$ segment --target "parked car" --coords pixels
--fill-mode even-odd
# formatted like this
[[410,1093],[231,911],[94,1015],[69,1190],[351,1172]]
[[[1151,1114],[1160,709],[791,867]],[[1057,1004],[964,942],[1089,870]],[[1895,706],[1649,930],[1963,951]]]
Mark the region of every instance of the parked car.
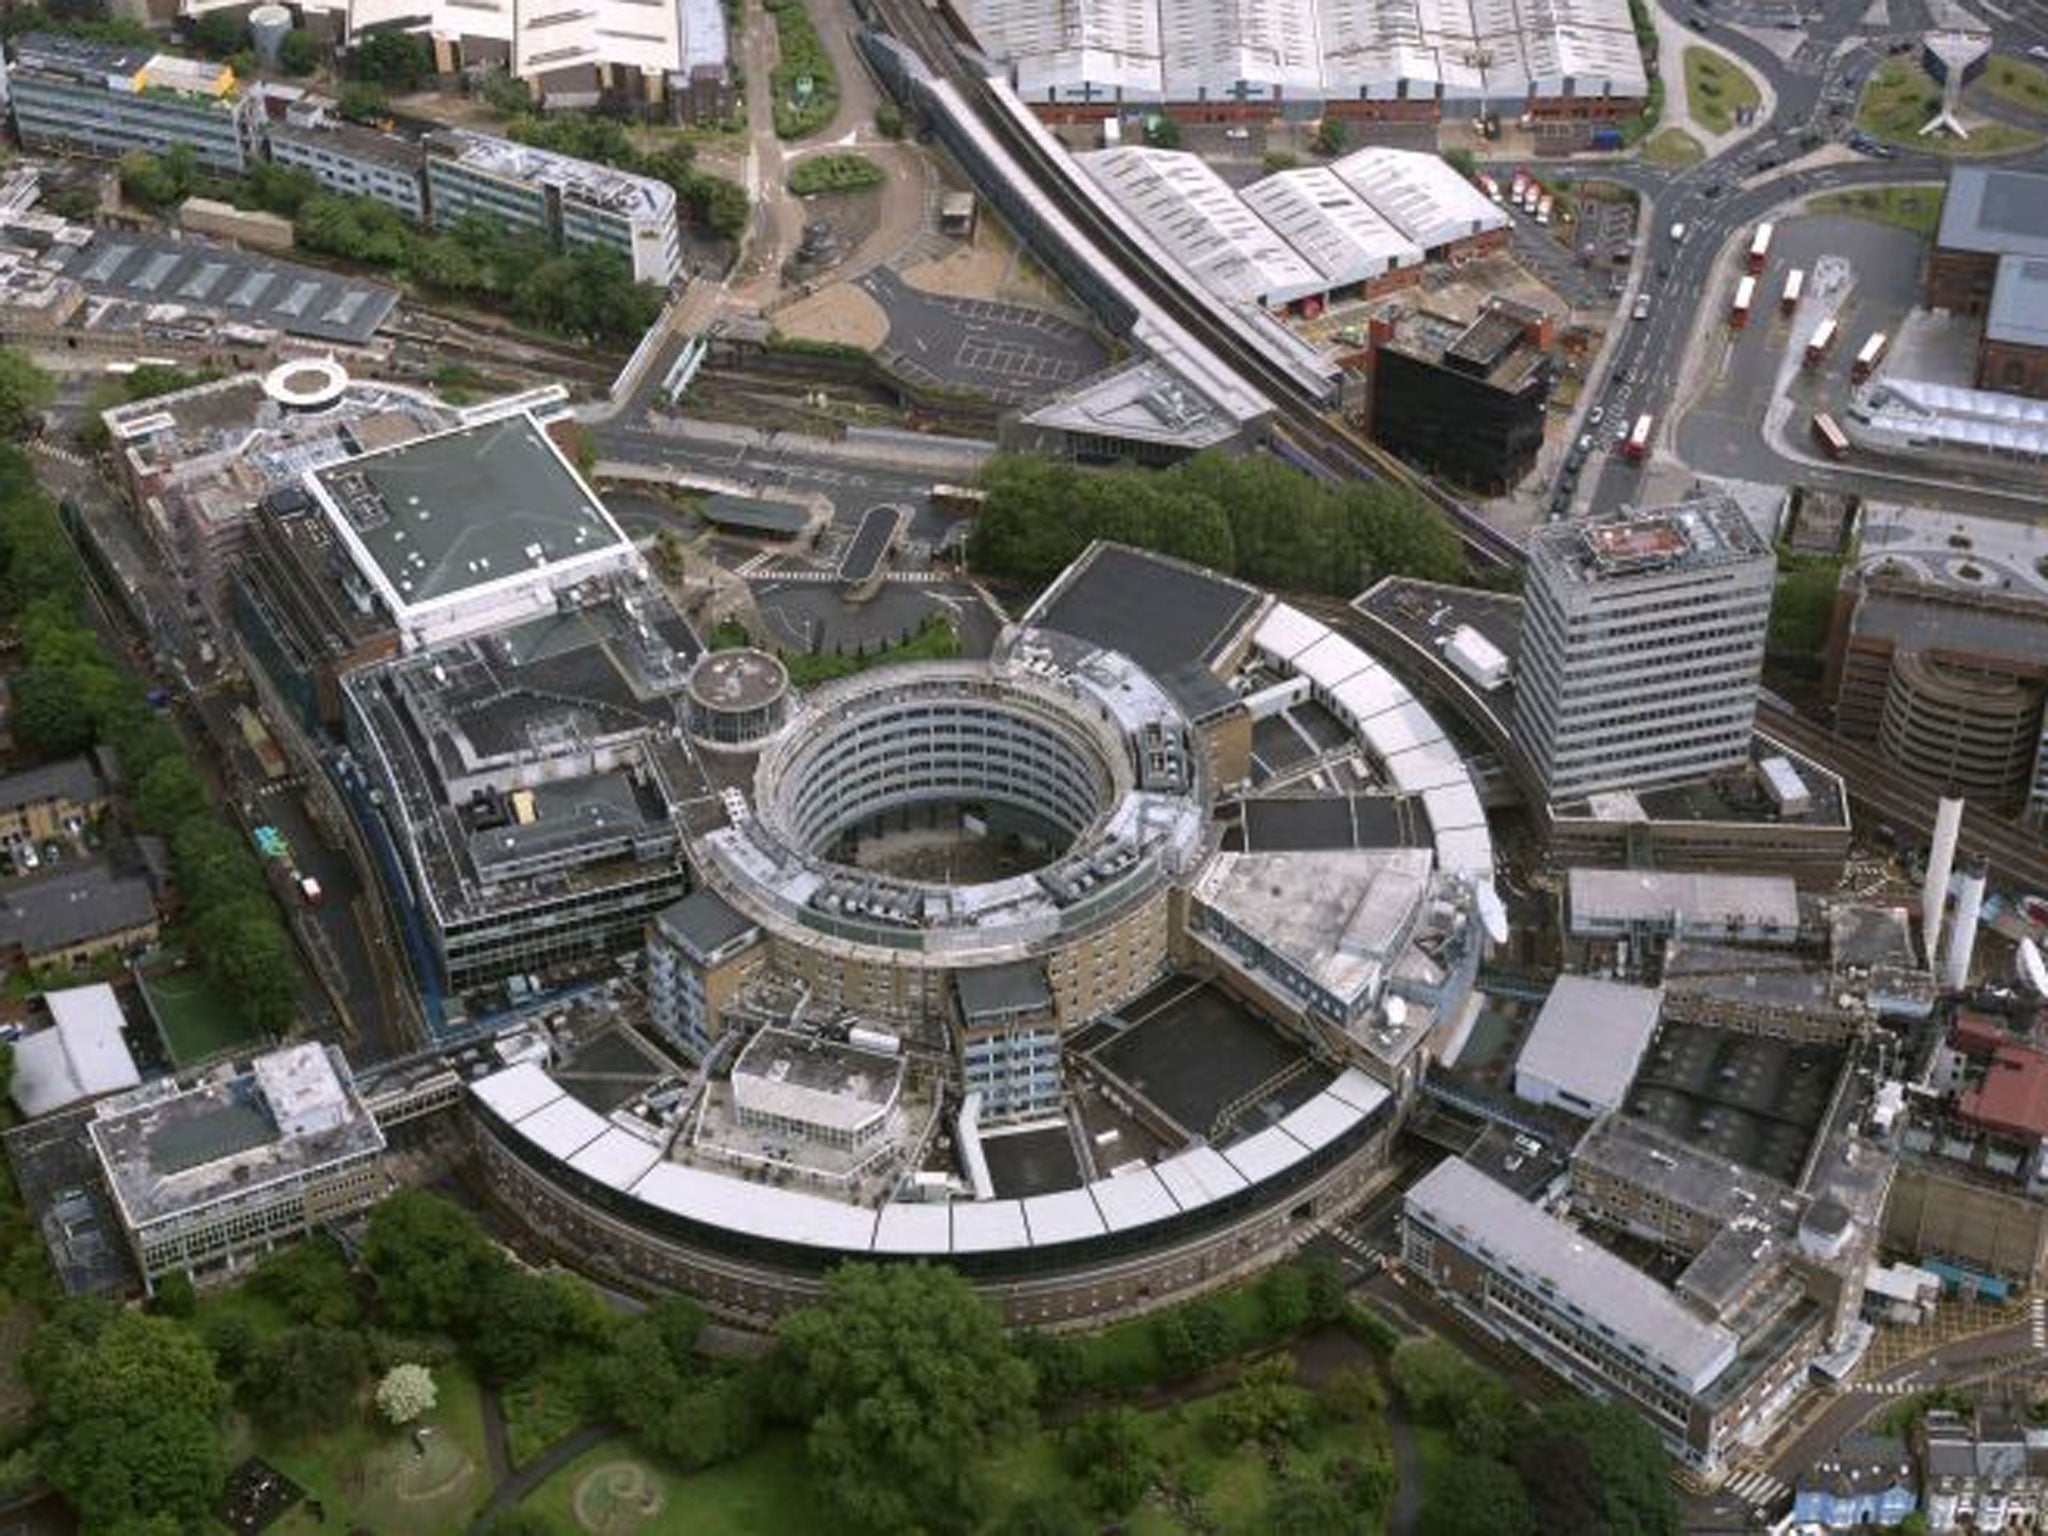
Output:
[[[1587,419],[1589,427],[1596,428],[1601,424],[1605,417],[1605,405],[1597,404],[1592,407]],[[1586,442],[1590,447],[1590,437]]]

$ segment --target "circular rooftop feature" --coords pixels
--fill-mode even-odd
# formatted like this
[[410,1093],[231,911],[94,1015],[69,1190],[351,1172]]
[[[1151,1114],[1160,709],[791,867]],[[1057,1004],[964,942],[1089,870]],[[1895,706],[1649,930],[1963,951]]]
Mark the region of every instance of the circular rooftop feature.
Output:
[[264,378],[264,389],[269,398],[289,410],[316,410],[332,404],[348,387],[350,380],[347,371],[333,358],[302,358],[288,361],[275,368]]
[[[1098,724],[1049,689],[1029,688],[984,672],[923,686],[905,685],[842,691],[825,699],[810,726],[784,750],[764,760],[757,778],[757,814],[790,845],[825,860],[873,866],[872,844],[895,843],[906,854],[945,838],[1022,844],[1051,859],[1075,844],[1103,815],[1117,787],[1112,751]],[[942,872],[952,866],[943,858],[899,872],[937,884],[958,883]]]
[[779,729],[788,714],[789,675],[781,660],[764,651],[744,647],[707,652],[696,664],[689,677],[689,731],[696,740],[710,747],[746,747],[756,745]]

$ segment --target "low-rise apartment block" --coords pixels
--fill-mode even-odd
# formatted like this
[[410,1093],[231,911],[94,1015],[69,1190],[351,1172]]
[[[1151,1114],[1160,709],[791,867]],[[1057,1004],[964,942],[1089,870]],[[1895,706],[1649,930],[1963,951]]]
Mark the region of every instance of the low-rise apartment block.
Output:
[[200,165],[217,172],[239,175],[255,152],[259,122],[231,67],[127,46],[107,45],[52,33],[29,33],[16,40],[5,84],[23,147],[115,157],[136,149],[162,154],[178,144],[187,147]]

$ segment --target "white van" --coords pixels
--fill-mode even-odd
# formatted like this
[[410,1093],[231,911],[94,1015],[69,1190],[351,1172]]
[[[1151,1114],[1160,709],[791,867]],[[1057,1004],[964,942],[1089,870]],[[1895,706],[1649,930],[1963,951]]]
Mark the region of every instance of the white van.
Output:
[[1682,243],[1685,235],[1687,226],[1682,222],[1673,222],[1670,231],[1670,238],[1674,245]]

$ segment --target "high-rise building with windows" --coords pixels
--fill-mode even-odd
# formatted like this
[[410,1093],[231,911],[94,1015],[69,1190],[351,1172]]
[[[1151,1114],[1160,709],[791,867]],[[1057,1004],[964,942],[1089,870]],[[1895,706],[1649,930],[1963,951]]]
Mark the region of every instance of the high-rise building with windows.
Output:
[[1545,527],[1531,541],[1514,736],[1549,801],[1696,781],[1748,763],[1775,568],[1771,550],[1731,499],[1712,496],[1637,514]]

